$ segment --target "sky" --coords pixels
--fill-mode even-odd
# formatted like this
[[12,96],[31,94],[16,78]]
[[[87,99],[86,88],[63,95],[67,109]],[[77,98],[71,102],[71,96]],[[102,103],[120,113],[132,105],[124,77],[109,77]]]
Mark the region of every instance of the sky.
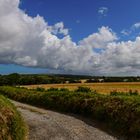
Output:
[[0,70],[0,74],[6,74],[15,72],[22,73],[54,73],[77,74],[99,75],[110,76],[136,76],[140,75],[140,7],[139,9],[140,1],[138,0],[73,0],[0,0]]

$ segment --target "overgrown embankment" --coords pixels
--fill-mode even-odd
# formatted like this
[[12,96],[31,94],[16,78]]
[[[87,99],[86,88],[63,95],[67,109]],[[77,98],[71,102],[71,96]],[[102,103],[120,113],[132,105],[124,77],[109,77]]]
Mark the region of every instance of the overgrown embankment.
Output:
[[60,91],[44,91],[40,92],[35,90],[31,90],[19,88],[9,87],[0,87],[0,93],[12,99],[22,102],[34,105],[43,107],[47,109],[51,109],[59,111],[68,112],[74,113],[89,117],[104,123],[107,127],[111,128],[114,132],[117,132],[117,134],[125,136],[128,138],[132,139],[136,138],[140,138],[140,96],[138,95],[121,94],[117,95],[116,94],[108,95],[101,95],[96,93],[88,92],[89,93],[80,92]]
[[0,140],[27,140],[27,129],[26,125],[25,125],[23,120],[19,113],[17,111],[13,104],[4,97],[0,95]]

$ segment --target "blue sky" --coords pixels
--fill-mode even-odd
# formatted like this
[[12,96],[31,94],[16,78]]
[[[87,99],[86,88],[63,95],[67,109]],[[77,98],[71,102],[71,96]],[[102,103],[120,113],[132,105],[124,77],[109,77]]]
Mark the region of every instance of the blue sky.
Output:
[[[111,32],[115,33],[118,38],[113,40],[115,43],[124,41],[126,42],[130,40],[134,42],[139,35],[140,31],[140,7],[139,9],[140,1],[138,0],[83,0],[22,0],[19,5],[20,9],[24,11],[29,17],[35,17],[38,15],[44,18],[44,21],[48,23],[49,26],[52,26],[59,22],[63,22],[65,28],[69,30],[68,36],[71,36],[71,40],[78,44],[82,40],[90,35],[94,33],[99,33],[98,29],[102,27],[108,27]],[[52,72],[47,69],[52,69],[52,66],[49,67],[45,66],[39,66],[35,68],[30,68],[26,65],[21,66],[18,64],[13,63],[13,64],[9,63],[9,64],[2,62],[3,64],[0,65],[0,73],[5,74],[14,72],[27,73],[41,73]],[[72,70],[64,67],[60,67],[60,69],[58,67],[58,72],[61,70],[67,71],[67,73],[72,72],[76,72],[72,68]],[[127,70],[127,74],[133,75],[132,69]],[[119,71],[115,73],[112,73],[112,75],[119,75]],[[58,34],[57,37],[63,38],[63,35]],[[99,50],[101,49],[95,46],[94,50]],[[123,66],[124,69],[129,68],[128,64],[127,66]],[[98,73],[89,73],[92,74],[98,75]],[[101,69],[99,74],[103,74]],[[118,61],[115,61],[117,66]],[[106,74],[108,75],[106,71],[103,75]],[[137,68],[139,65],[137,61]],[[138,75],[140,73],[136,70]],[[120,75],[123,75],[124,71]],[[139,59],[139,57],[135,59]],[[43,67],[43,69],[40,68]]]
[[[139,9],[140,1],[138,0],[116,0],[118,1],[112,0],[22,0],[20,7],[24,10],[31,16],[35,16],[38,14],[42,16],[46,19],[50,25],[54,24],[60,21],[63,21],[66,27],[70,29],[70,34],[72,37],[73,41],[78,41],[82,39],[92,33],[97,31],[98,28],[102,26],[108,26],[112,28],[116,33],[120,34],[120,32],[124,29],[128,29],[134,24],[140,21],[140,7]],[[101,7],[104,7],[108,8],[108,13],[107,11],[106,16],[104,16],[98,13],[98,11]]]

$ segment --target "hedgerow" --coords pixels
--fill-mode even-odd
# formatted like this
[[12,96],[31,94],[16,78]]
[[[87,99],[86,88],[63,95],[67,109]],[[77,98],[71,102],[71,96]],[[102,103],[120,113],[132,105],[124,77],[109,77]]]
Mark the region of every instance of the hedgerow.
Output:
[[17,88],[15,87],[0,87],[0,93],[12,99],[22,102],[27,103],[45,108],[60,111],[73,113],[85,116],[87,116],[95,120],[97,120],[104,123],[108,127],[118,134],[126,137],[129,139],[140,138],[140,96],[135,94],[129,95],[130,94],[125,95],[121,94],[114,94],[108,95],[94,94],[94,92],[89,92],[85,94],[84,92],[61,91],[57,90],[51,91],[47,91],[41,92],[33,90]]

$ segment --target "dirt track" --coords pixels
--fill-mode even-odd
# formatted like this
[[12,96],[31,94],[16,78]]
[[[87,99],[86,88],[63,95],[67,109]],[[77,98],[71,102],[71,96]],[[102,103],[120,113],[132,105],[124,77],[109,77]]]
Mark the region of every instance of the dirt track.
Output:
[[117,140],[117,139],[102,131],[88,124],[84,121],[80,120],[75,117],[70,116],[59,113],[54,112],[52,111],[46,110],[31,106],[23,104],[17,102],[13,102],[18,108],[18,109],[21,113],[29,127],[29,140]]

